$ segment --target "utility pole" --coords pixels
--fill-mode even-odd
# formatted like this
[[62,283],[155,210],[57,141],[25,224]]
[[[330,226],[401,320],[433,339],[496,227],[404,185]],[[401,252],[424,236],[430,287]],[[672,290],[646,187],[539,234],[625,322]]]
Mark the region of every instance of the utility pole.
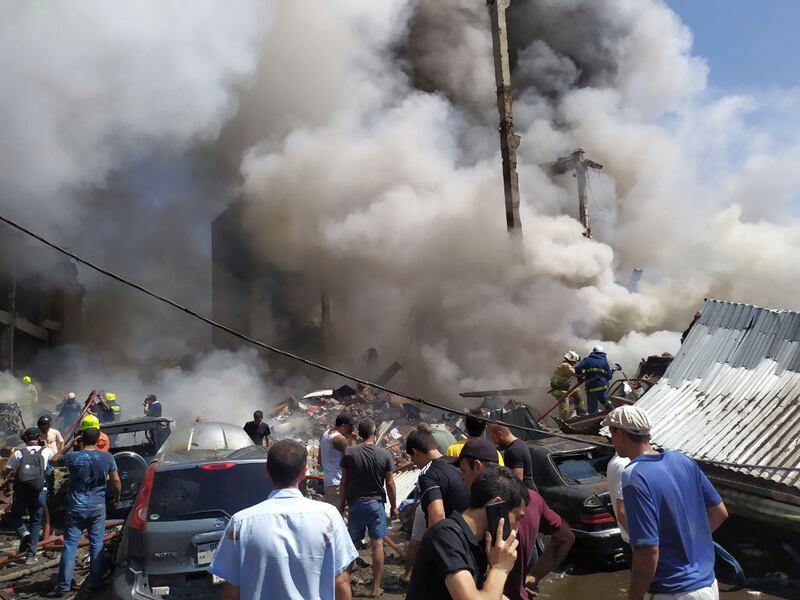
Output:
[[487,0],[491,21],[498,109],[500,120],[499,126],[504,184],[507,230],[513,235],[521,235],[522,228],[519,211],[520,198],[517,168],[517,149],[520,139],[514,132],[512,109],[511,81],[506,14],[511,0]]
[[565,157],[560,157],[554,161],[540,165],[554,175],[559,175],[574,170],[577,181],[578,189],[579,211],[579,218],[584,228],[584,236],[588,238],[592,238],[587,202],[587,169],[591,168],[599,170],[603,168],[603,165],[585,158],[585,149],[579,148],[569,156]]

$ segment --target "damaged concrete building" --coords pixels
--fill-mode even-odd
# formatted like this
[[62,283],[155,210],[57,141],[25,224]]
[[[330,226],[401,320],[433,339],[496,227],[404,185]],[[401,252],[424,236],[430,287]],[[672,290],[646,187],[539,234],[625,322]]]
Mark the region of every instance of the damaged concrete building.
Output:
[[28,368],[41,350],[81,341],[84,328],[82,303],[85,290],[79,281],[77,268],[73,262],[3,225],[0,230],[0,370],[18,373]]
[[[234,201],[212,222],[212,315],[215,320],[253,337],[268,341],[288,350],[319,360],[325,359],[326,331],[330,318],[329,307],[321,291],[303,288],[300,278],[270,262],[258,254],[253,242],[242,225],[245,209],[244,201]],[[242,345],[242,341],[222,331],[214,329],[213,342],[216,347],[235,349]],[[271,362],[286,370],[298,370],[298,364],[294,362],[283,362],[271,356]]]

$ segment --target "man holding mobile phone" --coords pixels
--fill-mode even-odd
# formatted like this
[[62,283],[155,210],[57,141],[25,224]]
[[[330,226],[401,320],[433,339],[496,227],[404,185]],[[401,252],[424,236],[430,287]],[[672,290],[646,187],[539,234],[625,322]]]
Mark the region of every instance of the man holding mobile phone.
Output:
[[[575,537],[569,525],[556,513],[548,505],[538,492],[527,489],[528,501],[524,516],[518,521],[517,536],[519,543],[516,562],[507,579],[504,594],[510,600],[528,600],[536,597],[538,583],[561,563],[568,553],[574,541]],[[471,485],[487,468],[496,462],[496,450],[490,442],[480,439],[470,439],[461,450],[459,466],[462,472],[462,477],[467,485]],[[549,535],[549,540],[542,553],[538,555],[536,546],[539,533]]]
[[[501,600],[506,579],[514,566],[517,555],[516,525],[525,513],[527,496],[525,487],[507,468],[489,467],[471,485],[469,507],[461,514],[454,511],[449,516],[430,527],[422,539],[405,600]],[[496,543],[492,543],[487,506],[504,501],[511,529],[509,536],[504,539],[505,515],[499,518],[495,532]]]

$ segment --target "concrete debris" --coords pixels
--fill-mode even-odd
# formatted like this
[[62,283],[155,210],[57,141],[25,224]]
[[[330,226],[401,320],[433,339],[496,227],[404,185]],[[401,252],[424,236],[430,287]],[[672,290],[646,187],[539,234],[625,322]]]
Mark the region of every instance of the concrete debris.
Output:
[[305,443],[309,451],[309,474],[318,475],[322,473],[318,462],[319,450],[319,440],[325,430],[332,426],[337,415],[343,412],[351,413],[357,420],[370,419],[378,424],[378,443],[391,451],[398,465],[409,462],[404,453],[403,439],[422,422],[440,421],[442,414],[423,413],[418,405],[403,398],[359,384],[357,390],[344,386],[335,390],[323,390],[304,396],[301,401],[290,396],[278,404],[265,416],[276,438],[289,437]]
[[18,403],[0,403],[0,447],[16,447],[20,442],[19,433],[25,429],[22,413]]

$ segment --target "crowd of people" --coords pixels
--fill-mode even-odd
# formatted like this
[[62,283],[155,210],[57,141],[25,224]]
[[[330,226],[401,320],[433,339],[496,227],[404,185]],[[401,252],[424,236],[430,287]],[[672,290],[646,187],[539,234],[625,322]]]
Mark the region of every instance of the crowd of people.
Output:
[[[103,551],[107,503],[114,507],[119,499],[121,484],[114,458],[110,452],[109,436],[100,430],[101,424],[118,421],[121,409],[114,393],[100,391],[88,412],[72,392],[66,394],[53,415],[45,414],[38,418],[36,427],[27,428],[20,434],[23,444],[12,453],[2,473],[4,486],[13,473],[13,496],[9,513],[12,527],[20,539],[18,554],[24,556],[26,565],[35,565],[38,561],[37,551],[41,536],[46,503],[53,493],[55,467],[63,467],[68,471],[69,491],[66,499],[63,530],[64,548],[60,562],[57,586],[52,593],[55,598],[71,590],[77,548],[84,530],[88,533],[91,565],[88,583],[90,588],[100,588],[104,574]],[[161,405],[155,394],[149,394],[143,404],[144,416],[161,416]],[[53,426],[54,419],[60,428],[76,426],[77,431],[66,441],[58,428]],[[111,482],[112,498],[106,501],[107,481]]]
[[[408,464],[397,465],[391,452],[376,444],[376,424],[343,411],[321,436],[319,457],[324,483],[323,503],[302,497],[297,487],[306,474],[308,456],[306,446],[289,438],[275,442],[260,410],[242,427],[254,443],[268,448],[267,469],[273,489],[267,501],[232,515],[209,571],[224,580],[224,600],[244,598],[345,600],[351,598],[350,573],[359,557],[356,548],[366,541],[371,555],[371,598],[383,595],[384,541],[389,532],[387,518],[399,517],[394,477],[401,469],[418,469],[413,520],[402,579],[408,600],[534,599],[542,579],[564,561],[575,539],[570,526],[538,493],[530,449],[506,424],[489,423],[478,408],[465,416],[466,439],[435,435],[438,429],[422,423],[403,440]],[[630,600],[717,600],[712,534],[728,517],[723,501],[697,465],[681,453],[656,450],[650,443],[650,423],[644,410],[628,405],[612,410],[604,420],[616,452],[606,468],[612,506],[631,560]],[[36,564],[45,503],[53,487],[54,465],[68,469],[69,487],[64,526],[64,545],[54,597],[70,591],[78,542],[84,529],[88,532],[91,562],[89,587],[100,587],[104,567],[102,557],[107,481],[111,481],[111,507],[119,500],[120,481],[98,411],[83,415],[78,434],[67,442],[46,414],[21,435],[24,444],[13,452],[3,472],[4,481],[14,473],[11,519],[27,564]],[[145,415],[161,416],[161,404],[152,393],[143,402]],[[71,393],[65,399],[61,414],[70,414]],[[537,544],[541,533],[548,541],[542,550]]]
[[[26,556],[25,565],[35,565],[38,561],[37,552],[40,539],[46,502],[53,488],[54,466],[68,469],[69,491],[65,508],[63,537],[64,547],[60,562],[57,586],[50,595],[58,598],[71,590],[77,549],[83,529],[88,532],[90,564],[89,585],[91,589],[101,588],[104,570],[103,557],[103,539],[105,531],[107,481],[111,481],[112,497],[110,501],[112,507],[118,502],[121,485],[114,459],[109,450],[108,436],[100,431],[100,422],[93,413],[83,416],[78,433],[66,444],[60,432],[51,426],[51,417],[45,415],[38,419],[37,426],[26,429],[21,436],[23,445],[12,453],[3,472],[3,484],[13,472],[14,476],[12,504],[10,511],[11,523],[20,538],[19,554]],[[28,516],[28,524],[23,520]]]
[[[115,392],[99,389],[96,393],[90,410],[98,419],[102,423],[109,423],[121,420],[122,412],[122,406]],[[69,392],[63,396],[62,400],[56,404],[53,413],[57,425],[63,429],[67,427],[77,419],[82,412],[85,403],[77,398],[75,392]],[[24,375],[21,382],[27,387],[25,393],[18,399],[18,403],[26,417],[42,413],[45,403],[36,385],[30,376]],[[162,417],[162,405],[155,394],[148,394],[142,404],[142,415],[150,417]]]
[[[411,467],[418,469],[417,501],[403,579],[408,600],[449,599],[457,600],[492,599],[526,600],[537,595],[539,582],[565,560],[575,538],[571,528],[536,491],[535,476],[527,445],[502,424],[488,424],[479,412],[466,416],[467,438],[441,450],[429,426],[420,426],[404,439]],[[243,598],[346,600],[352,597],[349,575],[358,556],[356,547],[368,538],[372,561],[371,597],[381,596],[387,516],[398,516],[394,477],[405,465],[396,466],[392,454],[375,444],[375,423],[344,413],[321,435],[320,455],[325,487],[324,503],[303,498],[297,488],[306,473],[307,451],[303,444],[286,438],[271,445],[266,467],[274,488],[268,500],[232,516],[209,571],[225,580],[224,600]],[[617,454],[609,464],[608,477],[617,518],[631,549],[630,600],[641,600],[649,593],[656,600],[703,600],[717,598],[712,533],[728,516],[722,500],[697,465],[681,453],[655,450],[650,444],[648,415],[633,405],[614,409],[605,419]],[[541,552],[536,548],[540,532],[550,540]]]

